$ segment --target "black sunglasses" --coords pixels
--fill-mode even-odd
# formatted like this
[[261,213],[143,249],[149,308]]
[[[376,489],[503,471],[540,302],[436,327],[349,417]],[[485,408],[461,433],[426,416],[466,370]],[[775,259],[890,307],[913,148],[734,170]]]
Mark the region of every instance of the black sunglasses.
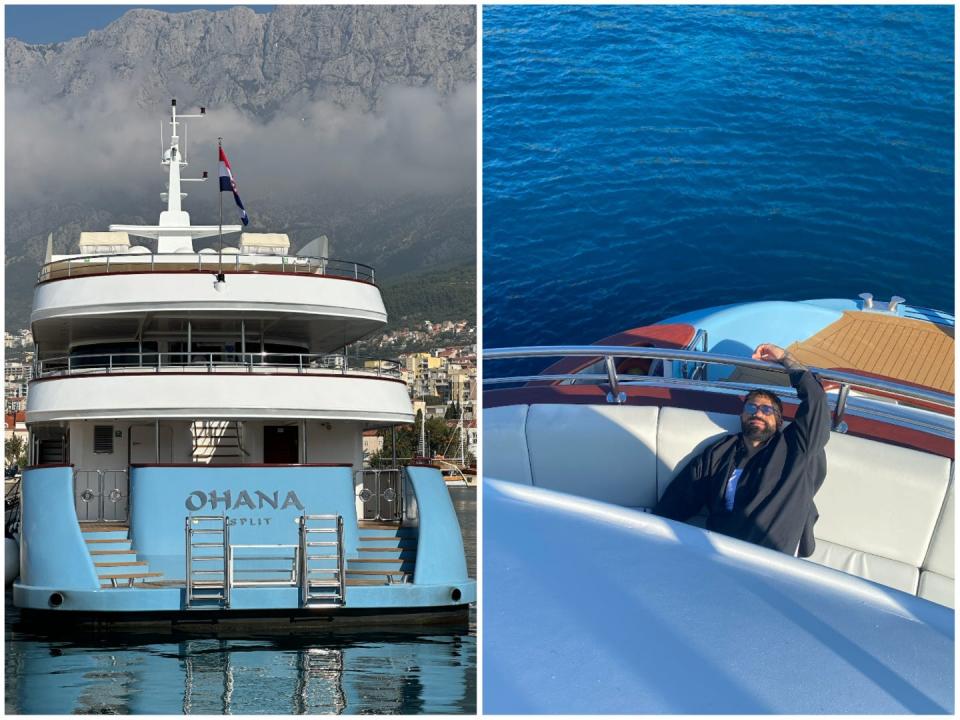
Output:
[[758,412],[766,416],[777,414],[774,406],[767,404],[761,405],[751,402],[747,402],[743,407],[744,414],[752,415]]

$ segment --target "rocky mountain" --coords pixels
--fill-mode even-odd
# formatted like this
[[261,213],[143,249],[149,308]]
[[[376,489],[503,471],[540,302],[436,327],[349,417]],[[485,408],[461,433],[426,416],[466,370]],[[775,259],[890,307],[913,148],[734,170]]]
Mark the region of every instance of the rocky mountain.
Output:
[[[294,250],[322,233],[331,239],[331,256],[375,265],[379,279],[461,265],[475,258],[476,11],[471,6],[281,6],[263,15],[243,7],[176,13],[134,9],[104,29],[61,43],[35,46],[10,37],[6,42],[6,326],[13,329],[27,325],[32,286],[51,232],[56,252],[75,252],[79,231],[105,229],[111,223],[154,224],[162,207],[158,195],[164,188],[159,164],[157,127],[175,96],[183,113],[203,104],[210,109],[205,121],[190,125],[191,175],[204,168],[216,176],[216,136],[223,135],[252,221],[250,231],[288,232]],[[216,223],[218,195],[214,184],[188,186],[187,208],[197,224]],[[224,204],[225,222],[235,222],[231,200]]]
[[174,96],[188,104],[202,104],[213,107],[231,106],[265,119],[288,108],[321,99],[366,110],[378,108],[384,88],[396,85],[432,88],[444,94],[476,78],[476,24],[473,6],[356,5],[332,6],[278,5],[271,13],[259,14],[244,6],[213,12],[202,10],[173,14],[149,9],[132,10],[106,28],[66,42],[47,45],[30,45],[11,37],[6,43],[7,87],[44,86],[49,97],[78,97],[88,93],[99,83],[133,79],[138,83],[137,103],[142,107],[161,105]]

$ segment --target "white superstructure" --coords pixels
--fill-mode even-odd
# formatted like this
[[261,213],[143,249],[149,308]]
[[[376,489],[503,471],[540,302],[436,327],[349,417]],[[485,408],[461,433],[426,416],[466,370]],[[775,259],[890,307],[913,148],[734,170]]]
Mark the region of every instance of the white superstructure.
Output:
[[[36,372],[27,407],[33,464],[70,463],[79,471],[121,471],[136,463],[347,463],[361,470],[363,430],[413,421],[412,408],[395,362],[349,356],[349,345],[386,324],[386,311],[371,268],[357,263],[292,255],[286,234],[244,232],[236,246],[225,245],[222,238],[242,231],[241,225],[193,225],[182,203],[181,183],[207,179],[182,177],[187,162],[178,130],[184,119],[205,117],[205,113],[178,116],[175,100],[171,107],[169,143],[161,158],[169,176],[165,204],[156,226],[111,225],[108,232],[81,232],[78,254],[49,255],[36,285],[31,323],[37,347]],[[219,236],[216,248],[197,249],[194,241]],[[131,237],[155,241],[155,249],[131,243]]]

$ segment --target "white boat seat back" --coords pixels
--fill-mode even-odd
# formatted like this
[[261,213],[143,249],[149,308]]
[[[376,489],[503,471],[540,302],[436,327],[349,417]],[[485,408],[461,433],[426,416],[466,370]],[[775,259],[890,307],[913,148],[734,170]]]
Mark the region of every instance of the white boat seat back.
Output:
[[657,499],[662,497],[666,489],[688,462],[695,457],[703,450],[722,436],[740,431],[739,416],[669,407],[664,407],[660,411],[657,441],[658,452]]
[[483,476],[501,480],[528,485],[532,484],[529,458],[526,439],[526,421],[529,405],[510,405],[501,407],[485,409],[483,415]]
[[954,579],[955,575],[954,562],[955,548],[954,539],[955,535],[954,492],[953,474],[951,474],[951,480],[946,500],[924,563],[921,568],[918,595],[950,607],[955,607],[954,594]]
[[651,508],[656,502],[656,442],[658,407],[653,407],[543,404],[530,406],[526,421],[526,436],[533,485],[629,507]]
[[[941,513],[950,480],[951,460],[917,451],[833,432],[827,447],[827,478],[815,500],[821,516],[815,528],[816,537],[844,547],[904,564],[918,571],[923,564]],[[869,579],[887,584],[886,576],[874,577],[867,575]],[[918,591],[915,585],[909,592]]]

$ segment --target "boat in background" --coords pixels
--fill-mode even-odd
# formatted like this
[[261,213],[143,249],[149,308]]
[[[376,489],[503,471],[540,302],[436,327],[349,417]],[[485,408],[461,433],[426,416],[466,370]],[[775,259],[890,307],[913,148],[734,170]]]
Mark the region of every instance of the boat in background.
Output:
[[[881,304],[865,293],[857,300],[833,299],[729,305],[693,312],[603,339],[595,345],[491,349],[484,352],[484,579],[486,591],[484,646],[484,710],[493,713],[689,713],[954,712],[954,316],[908,305],[900,297]],[[800,405],[781,365],[751,360],[752,349],[764,341],[783,346],[810,367],[827,391],[832,413],[826,480],[817,495],[816,552],[808,559],[795,558],[702,529],[705,515],[685,525],[649,513],[685,463],[722,434],[738,432],[743,395],[754,386],[772,389],[783,401],[786,422]],[[559,359],[539,373],[492,372],[493,363],[551,357]],[[547,592],[575,577],[577,593]]]
[[[109,232],[81,232],[79,254],[48,255],[36,285],[31,321],[37,352],[27,406],[30,464],[23,474],[19,580],[13,586],[14,605],[49,620],[220,622],[250,618],[370,624],[380,619],[464,623],[477,586],[468,575],[458,520],[439,468],[420,464],[371,471],[363,468],[362,431],[413,422],[413,411],[397,361],[348,355],[348,345],[385,326],[387,316],[372,268],[353,262],[291,254],[286,234],[242,232],[237,247],[223,246],[222,236],[241,232],[241,226],[195,226],[181,206],[181,169],[187,165],[177,126],[205,115],[179,115],[172,101],[169,144],[161,160],[168,173],[167,205],[156,226],[112,225]],[[195,241],[220,236],[220,248],[196,249]],[[156,250],[129,243],[130,236],[155,240]]]

